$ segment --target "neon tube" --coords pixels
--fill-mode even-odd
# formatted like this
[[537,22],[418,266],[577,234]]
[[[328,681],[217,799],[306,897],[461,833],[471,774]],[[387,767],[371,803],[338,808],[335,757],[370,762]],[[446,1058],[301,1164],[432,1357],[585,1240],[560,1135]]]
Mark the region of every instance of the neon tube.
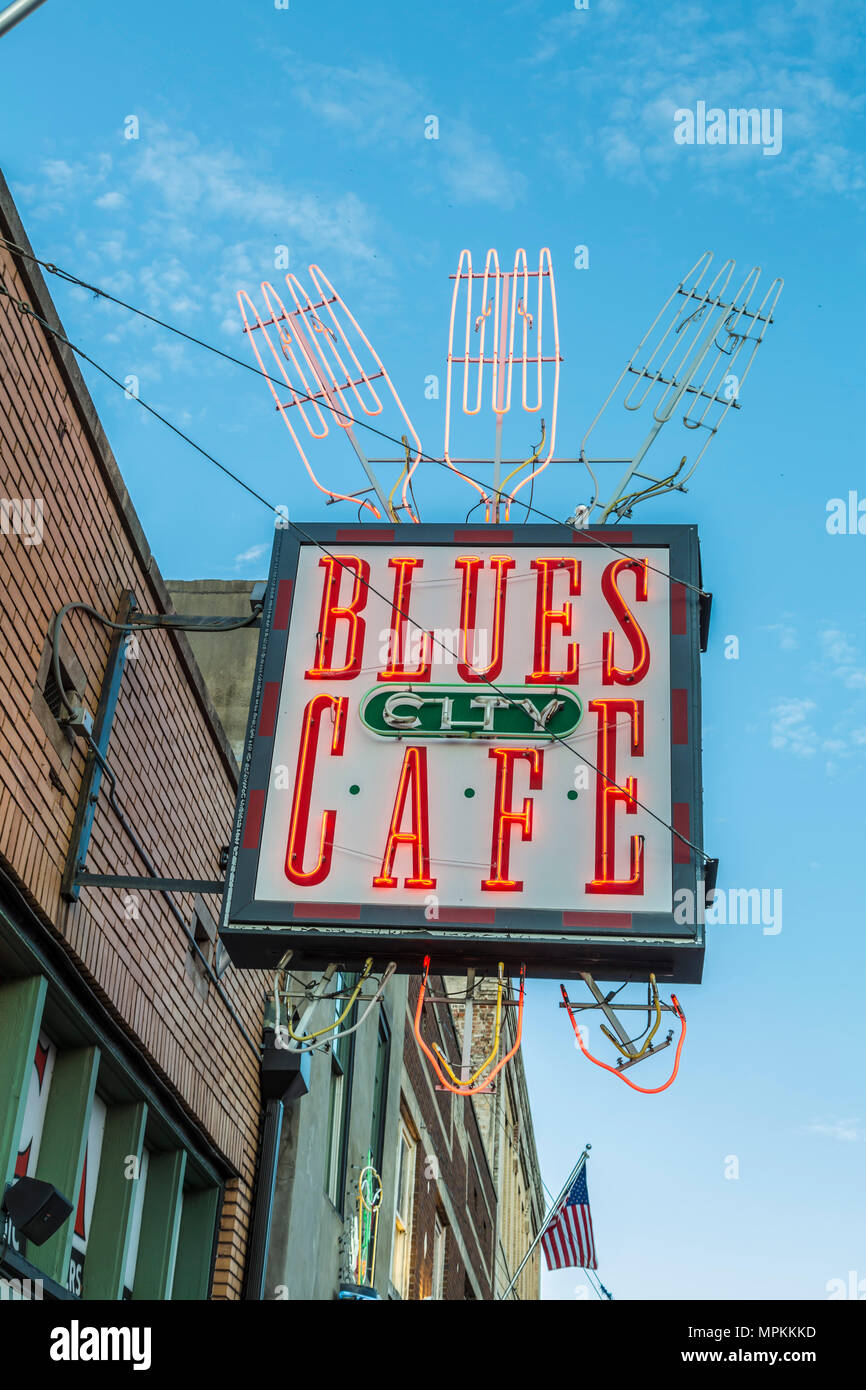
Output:
[[446,1079],[439,1066],[437,1058],[422,1038],[420,1032],[420,1022],[430,965],[430,956],[425,956],[424,961],[424,972],[414,1019],[414,1031],[417,1042],[431,1063],[436,1074],[444,1088],[453,1094],[464,1095],[473,1095],[489,1089],[489,1084],[499,1072],[512,1058],[520,1045],[522,1033],[525,980],[525,966],[521,966],[516,1038],[513,1046],[486,1077],[481,1085],[473,1087],[453,1086]]
[[502,999],[504,984],[503,971],[504,967],[503,962],[499,962],[499,979],[498,983],[494,1041],[492,1050],[487,1058],[470,1078],[464,1082],[456,1075],[439,1047],[434,1042],[433,1047],[454,1082],[461,1085],[471,1085],[476,1081],[492,1062],[498,1051],[499,1046],[502,1011]]
[[579,1046],[584,1055],[596,1065],[612,1073],[632,1089],[645,1094],[657,1094],[667,1089],[677,1077],[681,1053],[686,1034],[686,1020],[676,996],[671,996],[673,1005],[680,1022],[681,1030],[676,1049],[674,1066],[671,1076],[663,1085],[655,1088],[644,1088],[629,1080],[620,1070],[601,1061],[590,1054],[584,1044],[569,1001],[565,987],[561,985],[564,1002]]

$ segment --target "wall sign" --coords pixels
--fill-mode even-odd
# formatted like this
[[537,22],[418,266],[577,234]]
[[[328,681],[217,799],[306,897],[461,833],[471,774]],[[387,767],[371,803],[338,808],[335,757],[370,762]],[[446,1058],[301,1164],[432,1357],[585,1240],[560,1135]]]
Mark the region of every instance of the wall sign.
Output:
[[456,968],[508,958],[542,975],[652,969],[662,978],[699,979],[703,952],[702,911],[674,916],[674,894],[686,889],[699,898],[702,860],[685,841],[701,845],[698,548],[696,528],[654,526],[575,532],[565,526],[464,528],[408,525],[393,528],[304,526],[310,542],[277,530],[266,600],[221,931],[230,954],[239,964],[268,965],[294,949],[295,963],[394,957],[403,969],[417,969],[427,948]]

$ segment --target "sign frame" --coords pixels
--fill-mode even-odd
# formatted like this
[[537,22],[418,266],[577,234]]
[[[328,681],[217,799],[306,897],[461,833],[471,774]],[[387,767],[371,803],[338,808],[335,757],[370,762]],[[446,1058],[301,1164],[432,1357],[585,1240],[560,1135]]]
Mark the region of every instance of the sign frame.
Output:
[[292,969],[319,969],[332,960],[354,970],[372,953],[376,968],[393,959],[400,973],[416,973],[429,953],[436,971],[494,973],[501,959],[513,974],[523,962],[533,977],[567,979],[589,970],[598,980],[645,979],[652,971],[661,982],[700,983],[705,949],[704,896],[712,884],[704,860],[670,831],[673,905],[684,888],[693,907],[682,924],[675,923],[673,912],[574,912],[516,907],[481,909],[440,908],[438,920],[427,921],[424,906],[257,901],[255,896],[262,822],[273,760],[273,690],[282,690],[296,576],[302,547],[381,546],[394,553],[407,546],[562,547],[563,554],[578,553],[587,546],[612,546],[611,559],[624,550],[638,558],[644,547],[669,550],[670,588],[671,788],[672,824],[687,841],[703,846],[700,653],[705,647],[709,604],[701,599],[701,569],[697,527],[691,524],[615,526],[576,530],[567,524],[469,527],[463,524],[401,524],[390,525],[307,524],[276,529],[261,623],[259,643],[224,892],[220,935],[235,966],[273,969],[291,952]]

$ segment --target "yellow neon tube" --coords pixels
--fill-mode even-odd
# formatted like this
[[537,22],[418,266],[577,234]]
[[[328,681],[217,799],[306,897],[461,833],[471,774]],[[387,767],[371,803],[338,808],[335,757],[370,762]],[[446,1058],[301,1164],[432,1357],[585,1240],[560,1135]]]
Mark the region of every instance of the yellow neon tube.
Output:
[[410,452],[408,442],[405,435],[402,438],[402,442],[406,451],[406,463],[388,497],[388,509],[390,514],[391,520],[396,523],[399,519],[397,515],[396,510],[392,504],[392,500],[397,489],[405,476],[410,464]]
[[645,1040],[640,1052],[634,1053],[627,1051],[604,1025],[600,1025],[601,1030],[623,1056],[630,1060],[636,1060],[642,1058],[646,1053],[652,1040],[659,1028],[661,1017],[661,1011],[655,975],[651,973],[649,977],[653,998],[653,1005],[655,1009],[655,1021],[648,1035]]
[[439,1057],[452,1080],[458,1085],[472,1085],[477,1080],[490,1064],[498,1052],[500,1036],[502,1009],[502,999],[504,983],[503,976],[504,963],[500,962],[498,967],[499,971],[499,982],[498,986],[494,1041],[491,1053],[474,1074],[464,1082],[455,1074],[438,1045],[432,1044],[434,1050]]
[[[540,441],[529,458],[518,465],[506,478],[501,485],[499,492],[499,496],[500,500],[510,480],[525,468],[537,461],[540,452],[544,445],[546,434],[546,429],[544,421],[542,421],[542,433]],[[506,520],[508,520],[510,515],[510,505],[513,498],[509,497],[506,506]]]
[[365,981],[371,973],[373,961],[372,957],[368,957],[365,962],[363,970],[344,1010],[336,1020],[325,1027],[305,1035],[298,1035],[293,1031],[287,1008],[287,1029],[292,1039],[297,1042],[305,1043],[323,1035],[334,1031],[340,1026],[350,1012],[356,1000]]

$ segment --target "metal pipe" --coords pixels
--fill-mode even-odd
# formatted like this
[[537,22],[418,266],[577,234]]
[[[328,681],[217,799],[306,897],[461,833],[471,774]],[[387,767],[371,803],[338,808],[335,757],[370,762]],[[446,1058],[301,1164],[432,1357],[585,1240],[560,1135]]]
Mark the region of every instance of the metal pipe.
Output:
[[42,4],[45,0],[13,0],[13,3],[0,13],[0,37],[9,31]]
[[552,1205],[537,1234],[528,1249],[505,1291],[500,1297],[503,1301],[507,1298],[516,1284],[524,1268],[544,1234],[554,1213],[577,1177],[588,1157],[591,1145],[587,1144],[578,1159],[566,1182]]
[[257,1194],[250,1236],[249,1251],[244,1296],[246,1300],[262,1301],[265,1296],[265,1284],[271,1231],[279,1149],[284,1109],[282,1100],[269,1099],[266,1104],[262,1134]]

